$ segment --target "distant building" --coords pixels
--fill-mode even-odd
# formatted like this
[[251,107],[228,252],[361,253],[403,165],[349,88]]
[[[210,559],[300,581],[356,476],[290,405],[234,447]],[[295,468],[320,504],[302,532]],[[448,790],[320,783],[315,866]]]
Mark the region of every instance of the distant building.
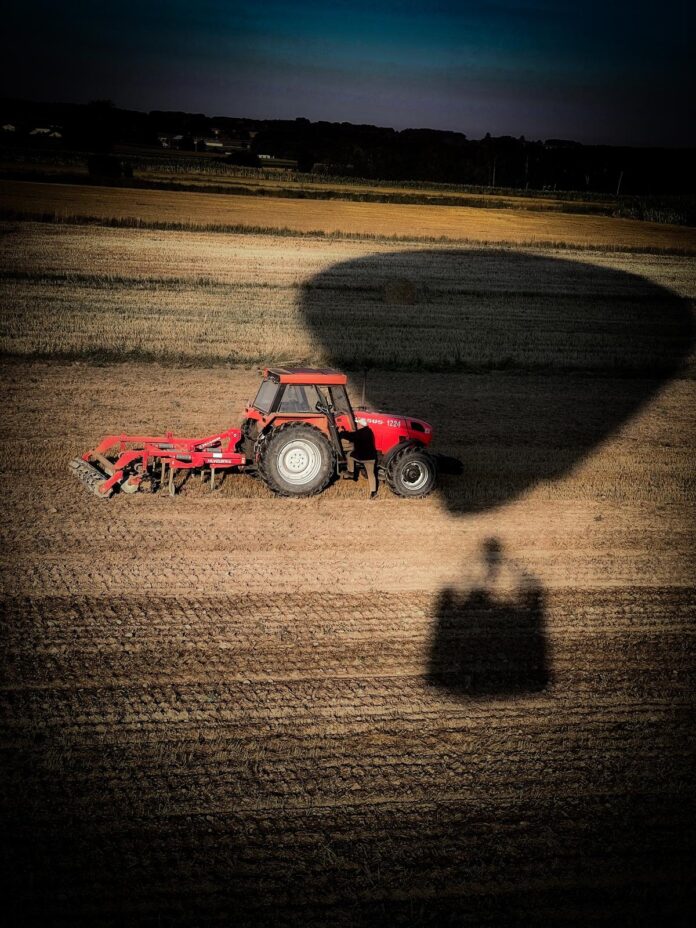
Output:
[[222,143],[226,152],[241,151],[248,151],[251,144],[250,137],[250,133],[240,129],[239,131],[227,133],[220,133],[218,136],[219,141]]
[[171,137],[169,147],[173,149],[187,151],[196,151],[196,143],[194,138],[190,135],[178,134]]
[[263,161],[263,166],[268,167],[279,168],[291,170],[296,170],[298,165],[298,160],[279,157],[277,157],[271,154],[259,154],[258,156],[261,161]]
[[53,127],[35,127],[29,131],[29,135],[34,137],[47,138],[57,140],[62,139],[63,136],[60,127],[51,126]]
[[222,141],[221,141],[216,138],[201,138],[199,137],[194,140],[197,151],[215,151],[221,153],[225,152],[225,147]]
[[6,124],[5,124],[1,127],[2,131],[6,132],[11,133],[16,131],[16,127],[14,124],[8,123]]
[[[178,134],[173,135],[163,134],[157,136],[158,143],[161,148],[167,149],[193,151],[200,153],[208,152],[224,155],[242,152],[249,152],[251,147],[251,136],[257,133],[244,130],[234,130],[227,132],[218,128],[210,128],[210,135],[202,136],[198,135]],[[268,154],[268,159],[273,161],[275,156]]]

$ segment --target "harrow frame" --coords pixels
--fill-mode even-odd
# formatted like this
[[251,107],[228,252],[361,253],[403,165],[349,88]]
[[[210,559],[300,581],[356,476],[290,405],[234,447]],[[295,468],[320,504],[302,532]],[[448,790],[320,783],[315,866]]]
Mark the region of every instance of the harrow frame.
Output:
[[[242,437],[241,429],[233,428],[205,438],[186,438],[175,436],[170,431],[162,436],[139,436],[124,434],[107,436],[93,449],[68,464],[80,481],[99,498],[108,499],[118,486],[126,492],[135,492],[144,478],[152,475],[152,468],[160,467],[160,484],[164,484],[168,471],[170,494],[175,495],[174,474],[179,470],[210,470],[211,489],[214,489],[216,471],[242,468],[249,463],[244,455],[235,450]],[[116,458],[106,454],[118,448]]]

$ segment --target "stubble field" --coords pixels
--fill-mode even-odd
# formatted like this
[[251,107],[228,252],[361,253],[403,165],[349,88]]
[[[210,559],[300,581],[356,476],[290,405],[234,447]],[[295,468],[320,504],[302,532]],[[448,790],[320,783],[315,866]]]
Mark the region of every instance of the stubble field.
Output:
[[192,231],[209,229],[226,231],[247,230],[376,238],[438,239],[490,243],[526,244],[650,250],[681,250],[696,254],[693,229],[682,226],[603,216],[567,214],[518,208],[490,209],[463,206],[417,205],[263,197],[221,194],[0,180],[3,216],[18,214],[22,219],[41,218],[64,222],[77,221],[178,229]]
[[[693,259],[680,256],[440,246],[7,223],[2,226],[2,477],[4,842],[15,922],[66,925],[687,924],[693,859],[694,531]],[[382,492],[370,502],[364,484],[338,483],[317,500],[277,500],[250,477],[228,478],[212,496],[193,478],[174,501],[163,493],[96,501],[70,476],[65,463],[107,432],[167,428],[201,435],[235,423],[258,382],[257,364],[292,360],[346,365],[356,400],[366,367],[368,403],[411,412],[435,423],[437,449],[462,461],[462,473],[445,475],[438,495],[410,504]]]

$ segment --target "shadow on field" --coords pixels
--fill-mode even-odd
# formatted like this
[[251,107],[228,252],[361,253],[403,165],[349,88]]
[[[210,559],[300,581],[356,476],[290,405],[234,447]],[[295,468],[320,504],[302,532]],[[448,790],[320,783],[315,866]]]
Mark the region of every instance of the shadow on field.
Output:
[[[505,250],[438,249],[377,254],[334,265],[307,282],[301,295],[301,313],[324,362],[354,372],[354,388],[366,377],[366,406],[429,420],[434,430],[433,449],[443,454],[439,494],[453,516],[486,511],[505,504],[543,482],[561,479],[627,422],[681,367],[693,344],[693,323],[687,301],[636,274],[586,262]],[[498,695],[538,691],[549,681],[544,636],[544,594],[538,583],[527,578],[521,600],[508,606],[495,600],[487,586],[464,597],[450,589],[440,592],[429,679],[458,694]],[[501,549],[490,547],[485,554],[491,578]]]
[[313,278],[302,290],[300,310],[324,361],[353,373],[355,391],[367,371],[367,406],[423,418],[433,424],[435,450],[459,459],[462,473],[442,476],[440,494],[452,514],[483,511],[504,504],[544,481],[559,479],[577,465],[640,409],[681,366],[693,343],[692,321],[688,304],[669,291],[637,275],[581,261],[500,250],[435,250],[378,254],[334,265]]
[[[505,557],[500,542],[492,538],[484,542],[482,551],[485,573],[483,582],[465,595],[448,588],[439,593],[436,610],[437,622],[431,651],[428,679],[430,683],[461,695],[482,696],[500,696],[536,692],[544,689],[549,682],[544,624],[544,593],[538,581]],[[510,587],[503,592],[499,588],[503,572],[513,580]]]

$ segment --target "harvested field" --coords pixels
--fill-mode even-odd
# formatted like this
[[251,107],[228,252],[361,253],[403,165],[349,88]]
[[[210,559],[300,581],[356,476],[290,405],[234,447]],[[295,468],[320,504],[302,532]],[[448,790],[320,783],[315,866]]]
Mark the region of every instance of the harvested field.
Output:
[[[292,198],[362,200],[376,202],[414,203],[428,205],[472,206],[496,209],[513,208],[574,213],[611,215],[617,206],[614,198],[595,196],[585,199],[578,195],[572,198],[562,194],[530,195],[516,195],[482,190],[468,191],[441,185],[368,183],[357,181],[309,180],[305,174],[300,181],[293,176],[277,177],[277,171],[266,177],[262,170],[248,169],[237,170],[223,164],[202,163],[197,171],[174,162],[167,164],[145,162],[135,168],[132,181],[127,182],[130,187],[162,186],[162,188],[258,196],[273,195]],[[90,182],[86,162],[66,164],[0,161],[0,175],[8,180],[49,181],[69,184]]]
[[351,368],[461,369],[586,370],[627,373],[673,366],[691,325],[689,302],[695,298],[693,259],[676,256],[614,255],[586,252],[522,251],[435,246],[428,249],[361,242],[324,242],[318,239],[234,236],[7,223],[0,238],[2,321],[0,348],[13,356],[106,360],[147,359],[199,364],[332,363]]
[[169,184],[174,180],[177,184],[203,186],[219,183],[234,194],[236,188],[244,188],[244,193],[250,192],[267,194],[280,190],[284,196],[293,194],[297,197],[338,199],[392,197],[396,203],[402,198],[410,198],[423,204],[437,205],[444,200],[443,205],[480,206],[496,209],[550,210],[559,212],[596,213],[604,214],[615,206],[610,198],[594,197],[588,200],[563,198],[563,194],[542,196],[473,192],[454,190],[423,184],[404,186],[397,184],[377,183],[369,184],[347,181],[337,184],[327,181],[290,181],[279,177],[259,178],[221,174],[208,174],[165,171],[155,166],[150,170],[137,170],[134,175],[139,179]]
[[171,224],[178,228],[246,226],[258,230],[286,230],[305,233],[314,232],[348,234],[372,237],[438,238],[512,244],[554,244],[623,248],[696,249],[696,231],[686,227],[599,216],[573,215],[515,209],[498,210],[456,207],[309,200],[267,197],[257,199],[248,196],[93,187],[0,180],[0,195],[5,213],[16,213],[25,217],[53,215],[65,221],[79,217],[105,221]]
[[[694,656],[694,459],[696,408],[693,372],[693,261],[675,256],[408,247],[270,236],[231,236],[13,223],[0,236],[3,368],[0,460],[6,514],[0,529],[4,642],[1,699],[5,870],[12,886],[7,908],[16,925],[268,926],[688,924],[693,870]],[[462,475],[445,475],[438,495],[413,503],[342,480],[316,500],[278,500],[251,477],[228,477],[213,496],[193,477],[174,501],[162,492],[97,501],[72,478],[65,463],[107,431],[167,429],[202,435],[233,424],[257,385],[259,360],[292,360],[293,354],[325,362],[371,361],[367,401],[434,421],[438,449],[461,460]],[[354,400],[361,387],[360,366],[350,369]]]

